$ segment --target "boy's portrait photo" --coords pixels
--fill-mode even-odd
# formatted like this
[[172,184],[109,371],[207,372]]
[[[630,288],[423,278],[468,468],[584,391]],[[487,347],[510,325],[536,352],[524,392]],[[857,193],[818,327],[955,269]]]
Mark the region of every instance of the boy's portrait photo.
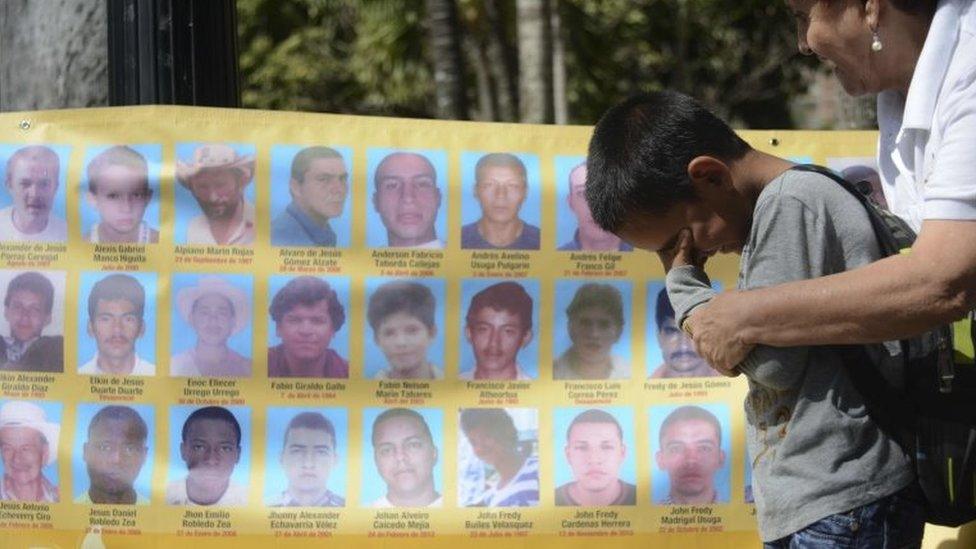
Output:
[[533,507],[539,505],[538,412],[535,408],[462,408],[459,414],[460,432],[464,435],[458,437],[458,505],[464,507]]
[[444,326],[445,280],[435,278],[411,279],[370,278],[366,282],[366,293],[367,297],[365,341],[365,377],[371,379],[444,379]]
[[348,421],[346,408],[295,408],[269,407],[267,427],[264,502],[271,507],[342,507],[346,505],[347,477],[346,459],[349,454]]
[[89,147],[86,151],[85,170],[80,191],[83,195],[81,214],[82,233],[86,241],[94,243],[127,243],[144,244],[157,243],[159,239],[159,183],[162,149],[161,145],[115,145],[111,146]]
[[165,498],[168,505],[197,506],[247,506],[250,481],[250,452],[252,447],[250,428],[250,409],[243,406],[228,407],[214,406],[197,407],[189,406],[170,406],[170,448],[168,456],[169,467]]
[[170,377],[250,377],[252,372],[252,313],[253,279],[248,275],[226,275],[175,273],[171,278],[172,308],[171,312]]
[[541,222],[539,161],[537,156],[530,154],[464,152],[461,156],[462,184],[462,209],[461,248],[468,249],[538,250],[540,246],[540,230]]
[[134,272],[130,273],[82,272],[80,294],[84,307],[78,307],[78,332],[77,341],[79,373],[87,375],[125,375],[148,376],[155,375],[156,313],[157,273]]
[[487,279],[468,279],[461,282],[462,321],[463,325],[459,371],[459,378],[463,380],[532,380],[538,378],[538,339],[536,335],[539,329],[539,281],[534,279],[522,279],[518,281]]
[[0,294],[3,300],[3,314],[0,318],[0,371],[50,372],[59,373],[64,371],[64,326],[66,273],[62,271],[24,271],[0,270]]

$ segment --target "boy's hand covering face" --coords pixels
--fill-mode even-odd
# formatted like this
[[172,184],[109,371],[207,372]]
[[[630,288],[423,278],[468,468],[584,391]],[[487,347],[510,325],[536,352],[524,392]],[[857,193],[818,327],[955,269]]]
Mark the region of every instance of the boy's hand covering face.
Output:
[[679,231],[674,245],[657,252],[666,273],[675,267],[690,265],[700,268],[704,268],[708,255],[696,249],[694,246],[692,231],[686,228]]

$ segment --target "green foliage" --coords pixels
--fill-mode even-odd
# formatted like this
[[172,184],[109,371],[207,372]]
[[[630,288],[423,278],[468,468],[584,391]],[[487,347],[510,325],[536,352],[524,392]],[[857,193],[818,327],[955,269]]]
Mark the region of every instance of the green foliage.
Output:
[[[782,1],[756,0],[551,0],[561,18],[566,56],[567,100],[571,123],[593,124],[604,110],[626,96],[639,91],[672,88],[692,94],[741,127],[790,127],[789,102],[807,86],[800,71],[810,63],[797,58],[793,24]],[[432,67],[423,0],[238,0],[243,102],[247,107],[423,117],[434,116]],[[503,41],[506,56],[517,50],[514,0],[458,0],[465,51],[483,51],[490,38]],[[469,66],[464,76],[471,99],[479,96],[474,73],[499,75],[497,66]],[[467,55],[468,63],[488,63],[489,56]],[[517,60],[507,56],[509,72],[517,69]],[[494,102],[502,91],[494,89]]]

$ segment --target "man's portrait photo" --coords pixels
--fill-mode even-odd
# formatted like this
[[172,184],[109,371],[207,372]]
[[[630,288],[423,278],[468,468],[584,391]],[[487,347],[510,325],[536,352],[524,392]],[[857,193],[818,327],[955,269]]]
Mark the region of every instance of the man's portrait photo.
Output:
[[[428,408],[424,409],[390,408],[386,409],[366,408],[363,412],[363,483],[361,493],[363,505],[374,508],[406,508],[439,507],[443,506],[442,486],[442,471],[439,448],[442,441],[443,414],[441,410]],[[375,468],[368,463],[371,453]]]
[[150,503],[152,468],[154,421],[154,408],[150,405],[108,405],[83,403],[78,405],[78,410],[75,433],[76,448],[72,465],[74,502],[79,504],[146,505]]
[[67,238],[67,225],[65,219],[65,179],[69,148],[64,146],[31,145],[19,148],[11,145],[0,145],[0,177],[5,185],[0,193],[0,241],[13,242],[65,242]]
[[556,280],[553,339],[553,353],[558,355],[553,364],[553,379],[559,380],[600,379],[628,379],[631,373],[630,352],[631,282],[610,280],[603,282],[594,282],[582,280]]
[[729,502],[730,453],[729,442],[729,411],[727,406],[722,404],[701,404],[703,405],[659,406],[651,407],[649,411],[650,425],[650,441],[652,460],[652,499],[655,504],[666,505],[697,505]]
[[538,312],[537,308],[539,289],[538,280],[502,281],[487,279],[470,279],[462,281],[463,340],[461,345],[459,378],[463,380],[532,380],[538,378],[538,345],[534,329],[538,324]]
[[61,414],[61,404],[56,402],[38,401],[0,400],[0,487],[0,501],[55,503],[60,501],[58,469],[55,464],[58,456]]
[[462,180],[462,219],[465,224],[461,230],[461,248],[468,249],[538,250],[540,246],[540,205],[539,162],[535,155],[498,152],[485,154],[465,152],[461,158]]
[[176,149],[176,204],[175,243],[183,244],[251,246],[255,238],[254,178],[255,168],[253,145],[178,143]]
[[20,271],[0,270],[0,293],[3,297],[4,314],[0,321],[0,371],[64,372],[64,311],[65,275],[64,271]]
[[826,166],[838,174],[847,181],[855,186],[859,191],[881,207],[887,210],[888,206],[879,173],[877,159],[873,157],[827,157]]
[[458,505],[464,507],[534,507],[539,505],[538,416],[537,410],[525,408],[465,408],[460,410],[459,419],[460,430],[463,435],[458,437]]
[[120,375],[155,376],[155,335],[156,331],[155,298],[157,294],[156,274],[143,272],[121,273],[83,272],[81,276],[80,297],[87,307],[78,307],[78,335],[77,340],[79,373],[87,375]]
[[439,150],[409,151],[386,149],[368,149],[368,179],[372,187],[371,206],[367,208],[367,245],[372,248],[393,247],[440,249],[445,248],[447,217],[447,157],[445,151]]
[[443,379],[444,343],[443,331],[444,317],[445,280],[435,278],[412,279],[370,278],[366,281],[367,306],[366,315],[368,329],[365,333],[365,377],[371,379]]
[[348,330],[343,330],[346,323],[346,304],[348,300],[348,279],[333,277],[327,279],[309,276],[272,276],[269,285],[270,304],[269,313],[273,330],[269,330],[269,345],[267,351],[268,377],[344,378],[349,378],[348,349]]
[[556,222],[558,251],[630,251],[634,248],[613,234],[602,230],[594,221],[585,196],[585,186],[587,171],[585,156],[556,156],[555,161],[557,200],[557,211]]
[[264,502],[271,507],[345,507],[346,479],[346,457],[349,453],[346,410],[338,408],[288,408],[268,407]]
[[352,150],[346,147],[274,145],[271,149],[271,245],[279,247],[348,247],[350,243],[351,221],[349,198]]
[[648,311],[654,310],[654,322],[653,327],[648,321],[648,331],[654,329],[654,335],[648,334],[646,338],[648,359],[649,379],[688,377],[711,377],[721,375],[716,370],[712,369],[706,361],[697,354],[692,338],[676,325],[675,313],[664,285],[659,282],[651,282],[647,289]]
[[249,450],[251,446],[249,409],[245,407],[232,407],[210,406],[197,408],[190,406],[172,406],[170,410],[170,441],[168,482],[166,488],[165,500],[168,505],[199,506],[247,506],[250,469]]
[[170,347],[174,354],[170,360],[170,375],[176,377],[250,377],[252,370],[252,306],[253,282],[249,275],[223,275],[175,273],[171,279],[171,290],[173,298],[173,308],[171,314],[171,338]]
[[621,407],[595,409],[577,408],[557,408],[554,412],[553,425],[554,449],[562,448],[562,452],[554,451],[555,467],[555,505],[581,507],[631,505],[636,504],[635,467],[633,436],[633,417],[629,408]]
[[94,243],[129,243],[140,244],[159,243],[159,183],[162,149],[161,145],[116,145],[87,148],[85,163],[85,179],[80,190],[83,194],[81,213],[82,232],[86,241]]

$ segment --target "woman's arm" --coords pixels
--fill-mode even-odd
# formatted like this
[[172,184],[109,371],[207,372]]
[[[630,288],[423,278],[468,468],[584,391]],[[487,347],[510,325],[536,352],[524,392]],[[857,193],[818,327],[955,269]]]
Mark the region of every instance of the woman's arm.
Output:
[[976,306],[976,221],[953,221],[926,220],[911,253],[890,257],[858,269],[817,279],[794,282],[756,290],[723,292],[707,303],[692,310],[685,325],[693,335],[699,353],[716,369],[730,374],[755,345],[787,346],[870,343],[909,337],[932,327],[959,319]]

